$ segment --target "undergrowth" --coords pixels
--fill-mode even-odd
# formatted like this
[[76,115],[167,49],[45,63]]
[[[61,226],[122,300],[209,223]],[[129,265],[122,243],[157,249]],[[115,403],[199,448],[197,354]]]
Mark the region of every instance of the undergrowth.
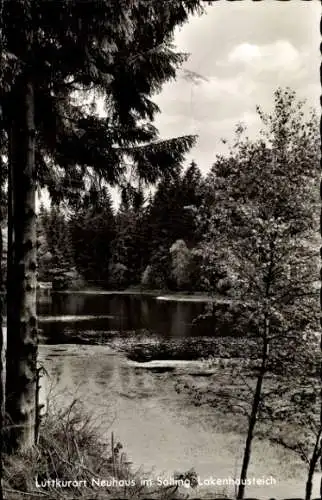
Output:
[[[108,440],[104,440],[90,417],[84,416],[80,403],[75,399],[68,408],[58,410],[52,407],[48,411],[42,420],[37,444],[28,452],[11,455],[3,454],[3,476],[2,481],[5,500],[24,500],[28,499],[73,500],[80,499],[84,500],[129,499],[154,499],[169,500],[189,497],[186,489],[183,493],[178,485],[166,486],[151,486],[143,485],[141,481],[148,476],[141,471],[134,471],[124,452],[121,443],[114,441],[113,432]],[[190,479],[193,486],[196,473],[191,471],[180,477]],[[55,481],[71,481],[65,488]]]

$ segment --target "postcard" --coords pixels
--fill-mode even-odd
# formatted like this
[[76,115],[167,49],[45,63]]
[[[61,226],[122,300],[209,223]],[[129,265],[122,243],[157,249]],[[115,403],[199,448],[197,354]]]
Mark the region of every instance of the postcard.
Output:
[[322,491],[320,271],[320,133],[319,26],[321,7],[317,1],[89,0],[4,0],[0,7],[1,44],[0,83],[1,365],[1,477],[0,500],[64,499],[318,500]]

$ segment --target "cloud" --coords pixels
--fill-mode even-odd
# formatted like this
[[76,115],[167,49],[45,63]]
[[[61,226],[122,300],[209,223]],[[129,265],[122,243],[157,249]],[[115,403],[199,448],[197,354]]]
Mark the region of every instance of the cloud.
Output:
[[319,80],[319,22],[321,7],[317,2],[280,2],[278,6],[273,2],[217,2],[207,9],[207,15],[199,17],[195,16],[185,25],[177,31],[175,42],[179,50],[192,54],[176,80],[166,85],[157,97],[157,102],[162,112],[156,119],[156,126],[159,127],[161,138],[193,133],[199,134],[198,143],[187,157],[187,161],[195,159],[203,171],[208,171],[217,152],[224,152],[228,149],[220,142],[221,137],[231,141],[236,123],[242,121],[247,125],[249,138],[255,137],[261,125],[255,111],[256,105],[260,105],[263,110],[269,112],[273,105],[273,94],[277,87],[289,86],[295,90],[299,98],[307,98],[308,104],[317,108],[319,104],[320,85]]
[[253,44],[247,43],[242,43],[236,47],[229,53],[228,57],[228,61],[233,62],[243,62],[247,63],[252,62],[258,60],[261,56],[261,52],[258,46]]
[[[221,78],[214,76],[210,77],[206,80],[198,80],[198,84],[182,78],[168,84],[164,88],[162,93],[155,100],[160,107],[163,113],[157,117],[157,127],[161,124],[166,124],[169,131],[176,121],[181,122],[184,132],[199,128],[199,123],[207,124],[214,120],[233,119],[252,107],[254,107],[253,100],[253,95],[256,89],[254,81],[250,79],[244,73],[227,78]],[[161,127],[159,132],[163,133],[163,127]]]
[[302,57],[298,50],[287,40],[278,40],[270,44],[260,45],[245,43],[240,44],[233,48],[228,55],[228,63],[240,63],[248,68],[248,70],[254,70],[258,73],[263,71],[268,72],[268,71],[273,72],[282,70],[286,72],[291,71],[295,72],[300,70],[302,66]]

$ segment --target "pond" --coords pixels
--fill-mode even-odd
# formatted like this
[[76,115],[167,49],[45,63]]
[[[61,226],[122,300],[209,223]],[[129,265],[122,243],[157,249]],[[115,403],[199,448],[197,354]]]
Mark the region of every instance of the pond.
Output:
[[53,293],[50,300],[43,299],[38,306],[39,313],[42,317],[42,327],[49,342],[55,343],[65,337],[66,327],[71,330],[80,328],[88,330],[103,331],[115,331],[124,332],[147,329],[152,335],[159,335],[166,337],[184,338],[197,334],[199,329],[194,328],[193,320],[204,311],[204,303],[193,298],[188,302],[186,298],[179,301],[167,300],[163,296],[157,297],[131,294],[109,293]]
[[[201,372],[202,363],[197,359],[166,360],[142,363],[128,359],[121,347],[128,342],[135,344],[137,340],[151,342],[166,339],[187,339],[192,342],[196,336],[209,338],[215,333],[208,323],[208,330],[195,328],[194,319],[204,311],[205,304],[199,301],[188,301],[162,300],[149,296],[108,293],[54,293],[40,298],[38,308],[40,317],[41,341],[39,356],[49,375],[42,383],[42,399],[50,390],[58,405],[65,406],[76,397],[80,399],[85,409],[97,422],[104,437],[109,436],[113,430],[117,440],[121,442],[128,457],[135,469],[142,468],[156,477],[170,478],[174,472],[186,472],[193,467],[203,483],[197,490],[186,491],[194,498],[214,498],[216,493],[233,493],[235,487],[225,488],[208,484],[210,478],[238,478],[245,436],[235,431],[223,430],[210,407],[195,405],[176,391],[176,381],[181,375]],[[281,450],[264,440],[255,441],[249,473],[249,478],[273,478],[269,486],[249,485],[246,494],[261,499],[296,497],[303,496],[306,467],[298,464],[296,457]],[[109,341],[100,342],[102,334],[110,332]],[[316,477],[314,495],[318,496],[318,477]],[[82,333],[87,338],[86,342],[78,343]]]

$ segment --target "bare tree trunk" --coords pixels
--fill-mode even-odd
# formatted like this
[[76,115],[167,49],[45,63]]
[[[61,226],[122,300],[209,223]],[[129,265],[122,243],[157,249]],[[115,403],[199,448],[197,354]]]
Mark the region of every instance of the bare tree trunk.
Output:
[[8,280],[14,280],[8,291],[8,309],[13,314],[8,325],[7,342],[7,356],[6,411],[9,416],[10,422],[9,444],[11,451],[28,449],[33,446],[35,438],[36,377],[37,369],[37,332],[36,299],[36,224],[35,202],[36,192],[34,102],[33,85],[29,79],[20,84],[17,90],[17,100],[14,113],[12,133],[15,147],[11,151],[12,159],[13,229],[14,237],[13,248],[14,252],[12,269],[12,273]]
[[258,376],[255,390],[253,400],[251,412],[249,419],[249,423],[243,458],[243,460],[237,496],[237,500],[244,500],[245,488],[248,470],[251,454],[251,450],[255,426],[257,421],[258,411],[260,405],[263,381],[266,371],[266,367],[268,355],[268,350],[269,346],[268,341],[268,331],[269,325],[267,316],[265,319],[262,356],[260,370]]

